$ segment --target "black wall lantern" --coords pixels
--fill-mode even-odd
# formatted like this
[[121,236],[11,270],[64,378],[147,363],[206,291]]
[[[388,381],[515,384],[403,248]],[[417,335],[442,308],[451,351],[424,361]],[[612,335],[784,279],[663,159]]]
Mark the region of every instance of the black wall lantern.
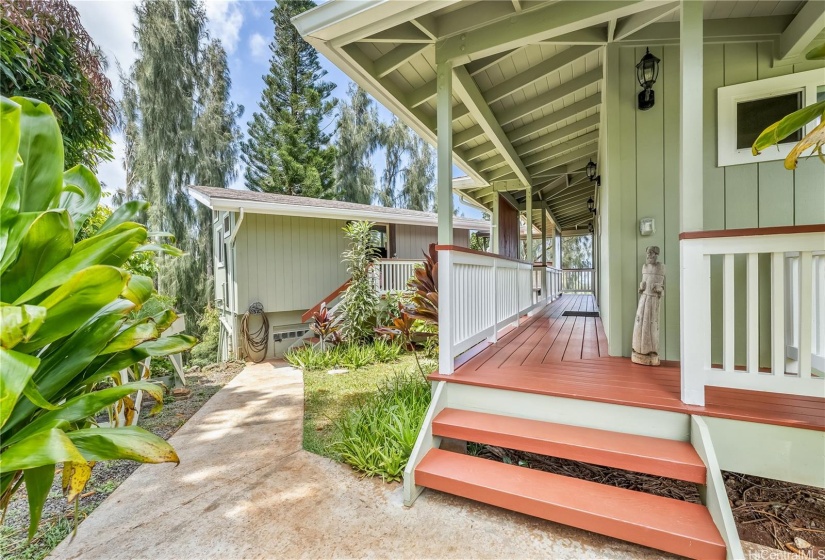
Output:
[[653,107],[655,101],[653,87],[658,77],[660,60],[647,49],[646,53],[636,66],[637,79],[643,90],[638,96],[638,108],[641,110],[647,110]]
[[592,182],[594,181],[597,182],[597,185],[600,186],[600,175],[596,175],[597,164],[590,159],[589,163],[586,165],[585,169],[587,178]]
[[588,226],[588,230],[590,234],[594,233],[594,226],[592,221],[591,221]]
[[587,201],[587,207],[590,212],[593,213],[595,212],[595,202],[593,198],[589,197]]

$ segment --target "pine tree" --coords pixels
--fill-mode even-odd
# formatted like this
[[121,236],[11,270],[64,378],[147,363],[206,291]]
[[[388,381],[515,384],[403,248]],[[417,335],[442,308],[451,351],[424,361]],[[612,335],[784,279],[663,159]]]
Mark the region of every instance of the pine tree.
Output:
[[409,145],[409,152],[408,164],[403,173],[403,184],[400,198],[403,208],[423,211],[430,210],[434,197],[433,187],[436,163],[435,155],[431,146],[425,141],[410,131],[412,138]]
[[396,206],[397,196],[396,192],[398,180],[403,171],[404,157],[410,147],[412,138],[410,129],[398,119],[394,117],[390,124],[382,127],[381,142],[385,152],[385,167],[381,181],[381,187],[378,198],[381,204],[388,207]]
[[313,0],[279,0],[272,12],[272,20],[275,26],[274,39],[270,45],[271,55],[269,73],[263,78],[266,85],[259,106],[260,110],[254,113],[248,129],[249,139],[242,144],[242,159],[246,165],[245,177],[246,185],[250,190],[316,197],[329,197],[332,193],[335,150],[328,145],[329,137],[322,131],[321,122],[332,114],[335,100],[329,99],[335,84],[321,80],[327,73],[321,69],[316,50],[303,40],[291,22],[290,18],[315,6]]
[[148,221],[151,230],[171,232],[187,255],[178,259],[162,260],[158,281],[160,292],[176,297],[179,308],[188,314],[189,329],[197,330],[197,318],[208,302],[211,267],[211,214],[192,204],[184,188],[194,183],[226,187],[235,177],[239,131],[235,121],[241,110],[229,101],[230,84],[225,52],[218,41],[207,42],[204,8],[195,0],[145,0],[135,9],[137,17],[135,48],[138,56],[128,78],[123,77],[124,95],[121,107],[126,145],[127,183],[121,197],[127,199],[141,198],[150,201]]
[[375,104],[365,90],[352,83],[349,89],[350,101],[343,104],[340,110],[336,138],[336,176],[335,199],[364,204],[371,204],[376,191],[376,178],[371,159],[372,156],[381,143],[381,126]]

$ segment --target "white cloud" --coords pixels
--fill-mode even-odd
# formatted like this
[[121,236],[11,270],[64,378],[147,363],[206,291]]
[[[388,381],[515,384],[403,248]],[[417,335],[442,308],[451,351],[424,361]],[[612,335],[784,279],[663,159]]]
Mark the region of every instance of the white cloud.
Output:
[[207,0],[205,3],[205,9],[208,20],[207,26],[211,35],[221,41],[227,53],[232,54],[236,50],[240,37],[240,32],[244,18],[240,8],[238,0]]
[[261,34],[256,32],[251,35],[249,39],[249,48],[253,57],[260,60],[267,60],[268,46],[267,39]]

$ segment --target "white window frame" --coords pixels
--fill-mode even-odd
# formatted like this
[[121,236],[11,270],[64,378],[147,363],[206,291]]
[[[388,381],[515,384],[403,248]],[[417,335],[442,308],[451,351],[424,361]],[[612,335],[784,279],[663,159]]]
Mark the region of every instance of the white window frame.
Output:
[[230,213],[227,212],[223,218],[223,237],[225,238],[231,236],[231,218]]
[[219,226],[216,231],[216,240],[217,244],[216,251],[216,256],[217,268],[223,268],[225,265],[225,245],[223,232],[221,226]]
[[[718,107],[717,130],[717,142],[718,146],[717,161],[718,167],[782,160],[789,154],[794,145],[792,141],[765,150],[757,156],[752,155],[751,148],[737,149],[737,103],[785,95],[798,92],[802,92],[802,108],[817,103],[817,88],[825,85],[825,72],[821,69],[814,70],[781,76],[718,88],[717,93]],[[816,123],[811,123],[803,129],[803,136],[813,129]]]

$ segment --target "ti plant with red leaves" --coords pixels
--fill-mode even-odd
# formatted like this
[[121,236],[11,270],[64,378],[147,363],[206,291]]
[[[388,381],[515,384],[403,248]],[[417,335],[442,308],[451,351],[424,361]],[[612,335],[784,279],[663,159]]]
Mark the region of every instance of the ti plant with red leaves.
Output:
[[438,312],[438,259],[435,244],[430,244],[428,251],[424,256],[423,266],[415,268],[414,276],[408,281],[408,287],[412,292],[411,299],[412,307],[408,312],[412,318],[437,326],[439,317]]
[[399,316],[394,319],[390,325],[374,329],[377,334],[385,336],[391,340],[400,340],[404,345],[407,350],[412,352],[419,370],[426,379],[426,375],[419,361],[416,349],[416,344],[424,341],[430,337],[435,336],[435,333],[423,332],[414,330],[414,326],[417,319],[413,315],[410,310],[399,304]]
[[319,337],[321,350],[324,350],[326,343],[337,344],[341,341],[340,326],[324,301],[321,305],[319,311],[314,313],[310,327],[313,333]]

